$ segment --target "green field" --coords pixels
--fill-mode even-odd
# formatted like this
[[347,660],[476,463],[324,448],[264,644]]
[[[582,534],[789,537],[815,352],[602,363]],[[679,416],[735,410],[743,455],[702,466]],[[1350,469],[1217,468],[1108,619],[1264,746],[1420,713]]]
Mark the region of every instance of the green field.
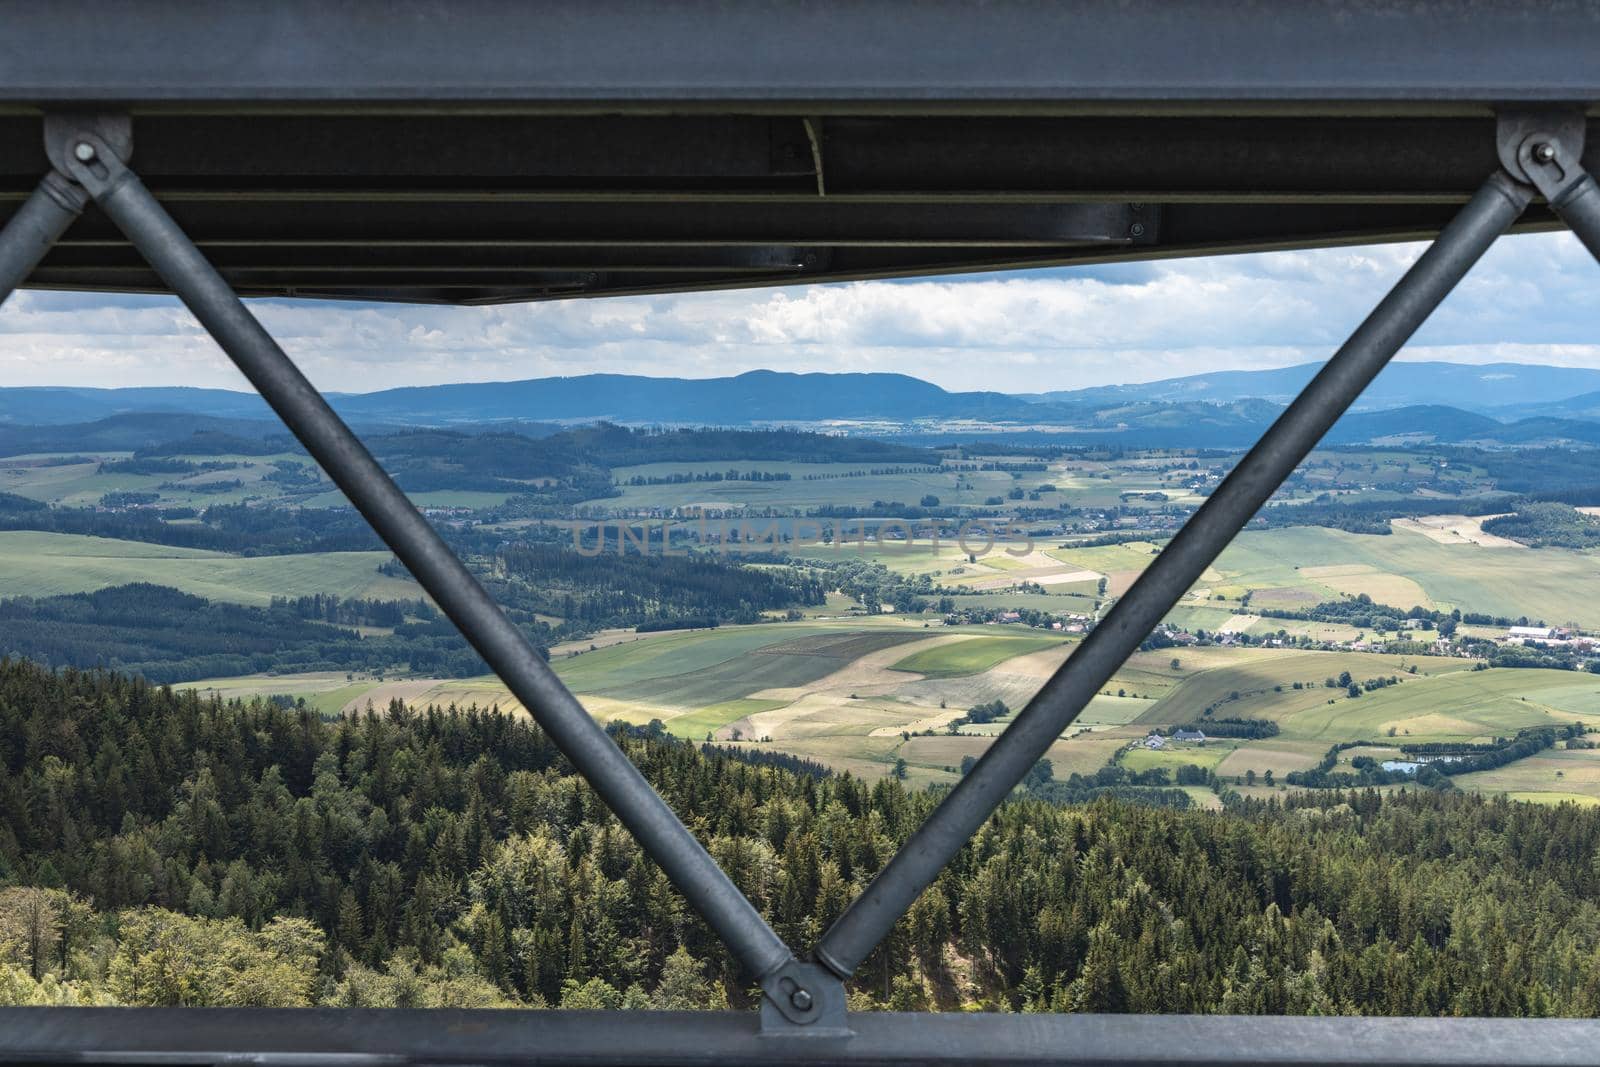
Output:
[[1388,536],[1362,535],[1318,527],[1296,527],[1245,533],[1236,538],[1215,566],[1231,588],[1301,588],[1334,600],[1340,593],[1368,593],[1374,600],[1410,608],[1417,590],[1437,608],[1480,612],[1600,625],[1600,555],[1562,549],[1527,549],[1439,543],[1418,532],[1397,528]]
[[802,624],[793,626],[732,627],[676,633],[613,646],[552,663],[562,680],[577,693],[596,692],[600,689],[708,669],[766,645],[775,644],[801,636],[839,632],[834,626]]
[[893,664],[894,670],[916,673],[935,678],[946,678],[982,673],[1013,657],[1058,646],[1064,643],[1062,639],[1049,637],[973,637],[913,654]]
[[422,594],[416,583],[379,574],[376,567],[392,558],[389,552],[341,552],[251,557],[79,535],[9,531],[0,533],[0,595],[38,597],[83,592],[139,581],[169,586],[210,599],[263,606],[273,597],[333,593],[343,597],[414,599]]
[[[269,456],[210,456],[188,457],[197,462],[219,462],[237,465],[230,469],[181,474],[148,475],[99,472],[102,461],[126,458],[128,453],[92,453],[89,462],[41,466],[23,457],[0,458],[0,491],[67,506],[93,506],[107,493],[122,491],[158,492],[161,505],[203,507],[215,504],[233,504],[249,499],[274,499],[285,495],[280,485],[264,479],[274,471],[273,461],[286,459],[305,460],[288,454]],[[241,485],[221,492],[206,492],[203,488],[206,484],[236,481]]]
[[[1141,725],[1169,725],[1203,720],[1204,708],[1214,706],[1216,717],[1262,718],[1278,722],[1284,740],[1314,740],[1327,744],[1343,740],[1384,737],[1392,727],[1396,736],[1414,740],[1473,741],[1511,733],[1520,728],[1589,717],[1600,721],[1600,678],[1579,671],[1498,669],[1474,672],[1466,660],[1349,652],[1311,652],[1259,649],[1246,651],[1236,663],[1196,673],[1161,698],[1138,720]],[[1397,677],[1400,684],[1349,697],[1342,688],[1326,688],[1324,680],[1347,670],[1357,682],[1376,677]]]
[[[942,726],[974,704],[1002,697],[1014,711],[1021,708],[1071,646],[1058,638],[978,636],[884,619],[859,624],[770,624],[637,637],[553,662],[598,718],[642,723],[659,717],[675,735],[786,751],[870,778],[884,775],[903,757],[915,783],[954,781],[963,755],[980,755],[1011,719],[966,728],[951,736]],[[1358,754],[1393,759],[1404,742],[1492,740],[1526,726],[1600,720],[1600,679],[1588,673],[1515,669],[1471,670],[1470,661],[1364,653],[1206,647],[1137,653],[1049,750],[1058,775],[1090,773],[1114,757],[1135,770],[1189,764],[1209,767],[1229,779],[1309,768],[1336,742],[1370,738],[1374,747],[1343,752],[1341,767]],[[412,703],[521,707],[495,678],[390,680],[329,674],[213,680],[204,687],[228,696],[280,693],[301,696],[323,713],[398,697]],[[1553,801],[1572,796],[1600,798],[1600,750],[1554,750],[1498,769],[1456,778],[1458,787]],[[1218,716],[1272,719],[1282,733],[1259,740],[1216,739],[1157,753],[1129,746],[1152,728],[1197,721],[1212,703]],[[1393,674],[1404,681],[1354,698],[1321,682],[1345,669],[1357,679]]]
[[[862,655],[926,636],[918,632],[892,633],[855,633],[847,632],[799,637],[752,649],[749,653],[691,670],[675,669],[673,673],[593,688],[595,694],[622,700],[681,707],[699,707],[744,698],[760,690],[801,686],[830,674]],[[674,669],[681,666],[675,659],[669,662]]]
[[692,740],[698,740],[745,717],[783,707],[785,702],[780,700],[739,698],[700,708],[693,712],[667,720],[668,730],[675,735]]
[[[1600,627],[1600,553],[1551,548],[1533,549],[1466,543],[1441,543],[1413,529],[1397,527],[1387,536],[1354,534],[1322,527],[1293,527],[1240,533],[1196,588],[1205,598],[1187,597],[1167,618],[1189,630],[1216,630],[1233,614],[1261,608],[1304,609],[1318,602],[1366,593],[1378,602],[1405,608],[1415,605],[1446,610],[1453,609]],[[1120,596],[1154,557],[1149,541],[1088,548],[1050,548],[1046,553],[1066,565],[1108,575],[1110,593]],[[1325,632],[1329,639],[1350,639],[1355,630],[1268,618],[1251,627],[1251,632]],[[1250,606],[1240,607],[1239,598],[1251,593]]]
[[1167,749],[1157,750],[1135,748],[1125,753],[1118,762],[1132,771],[1142,771],[1158,768],[1163,768],[1174,774],[1180,766],[1199,766],[1213,770],[1240,746],[1236,743],[1224,740],[1211,740],[1202,745],[1173,742]]
[[825,676],[863,655],[929,636],[923,629],[906,627],[865,630],[844,626],[785,624],[689,632],[601,649],[555,663],[559,675],[577,692],[671,707],[701,708],[744,698],[762,689],[798,686]]

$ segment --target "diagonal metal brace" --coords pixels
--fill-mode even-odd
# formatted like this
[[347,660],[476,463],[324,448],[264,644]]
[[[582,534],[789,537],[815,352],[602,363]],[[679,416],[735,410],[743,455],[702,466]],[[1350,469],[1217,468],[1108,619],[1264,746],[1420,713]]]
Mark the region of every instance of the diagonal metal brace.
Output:
[[0,306],[23,283],[46,254],[79,216],[87,203],[88,197],[80,186],[53,170],[44,177],[34,191],[0,231]]
[[133,172],[95,123],[75,127],[56,125],[49,138],[68,176],[86,191],[173,290],[524,706],[751,974],[760,980],[768,1000],[781,991],[783,1009],[772,1014],[770,1026],[843,1030],[843,992],[839,981],[795,960],[791,951],[556,675],[524,635],[449,548]]
[[1242,529],[1492,243],[1514,223],[1532,198],[1532,190],[1503,172],[1495,173],[1193,516],[1094,630],[820,940],[813,955],[842,978],[853,972],[1116,671]]

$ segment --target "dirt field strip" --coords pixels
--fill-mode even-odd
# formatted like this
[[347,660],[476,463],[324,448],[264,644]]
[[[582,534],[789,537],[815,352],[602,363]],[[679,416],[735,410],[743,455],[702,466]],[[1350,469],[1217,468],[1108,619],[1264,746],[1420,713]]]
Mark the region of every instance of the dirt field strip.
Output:
[[1483,521],[1503,516],[1497,515],[1472,516],[1456,515],[1437,515],[1393,520],[1394,526],[1422,534],[1437,543],[1446,545],[1471,544],[1486,548],[1528,549],[1526,544],[1485,532],[1482,528]]
[[1046,574],[1037,576],[1031,576],[1027,579],[1044,586],[1092,582],[1098,581],[1102,577],[1098,572],[1087,570],[1080,570],[1071,572]]
[[[737,728],[747,736],[771,736],[776,738],[793,731],[801,720],[858,704],[853,698],[885,697],[907,680],[907,672],[890,670],[890,666],[911,654],[965,639],[965,634],[940,634],[924,640],[889,647],[868,654],[805,686],[764,689],[750,694],[750,699],[782,700],[786,706],[750,716],[724,728],[729,735]],[[889,729],[889,733],[897,733],[906,727]]]

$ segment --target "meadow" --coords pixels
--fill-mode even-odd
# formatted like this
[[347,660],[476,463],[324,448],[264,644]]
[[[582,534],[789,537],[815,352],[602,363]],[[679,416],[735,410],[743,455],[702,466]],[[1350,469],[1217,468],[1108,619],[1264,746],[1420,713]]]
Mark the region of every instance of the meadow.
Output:
[[971,637],[939,645],[908,656],[891,665],[893,670],[919,674],[931,678],[947,678],[982,673],[1015,656],[1061,645],[1062,639],[1047,637]]
[[253,557],[80,535],[0,530],[0,596],[48,596],[84,592],[127,583],[144,582],[170,586],[207,599],[265,606],[273,596],[296,596],[330,592],[342,597],[417,599],[421,588],[409,580],[379,574],[377,567],[392,558],[389,552],[337,552]]
[[[274,472],[273,461],[305,459],[291,455],[247,456],[231,455],[182,457],[198,463],[219,463],[231,465],[230,469],[197,472],[192,474],[164,474],[100,473],[101,463],[129,457],[127,452],[95,452],[76,463],[38,463],[43,457],[13,457],[0,459],[0,490],[53,504],[78,507],[96,505],[107,493],[124,492],[158,493],[160,505],[202,508],[214,504],[233,504],[248,500],[273,500],[285,495],[281,486],[266,477]],[[238,481],[240,485],[220,491],[207,490],[207,486]]]
[[1228,595],[1254,589],[1264,605],[1277,590],[1301,590],[1329,598],[1365,593],[1380,602],[1408,608],[1414,604],[1446,610],[1454,608],[1488,614],[1600,625],[1600,555],[1555,548],[1532,549],[1466,542],[1443,543],[1417,530],[1397,526],[1389,536],[1360,535],[1319,526],[1243,532],[1224,553],[1214,568],[1223,577],[1216,591]]

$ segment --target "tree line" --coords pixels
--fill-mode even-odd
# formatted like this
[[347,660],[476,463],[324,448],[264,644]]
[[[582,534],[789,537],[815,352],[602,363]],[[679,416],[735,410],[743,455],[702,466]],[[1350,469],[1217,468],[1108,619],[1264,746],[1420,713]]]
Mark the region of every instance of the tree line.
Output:
[[[302,708],[206,700],[110,673],[61,671],[0,661],[0,995],[7,1003],[749,1007],[752,983],[538,729],[525,719],[482,709],[387,710],[328,722]],[[1226,813],[1135,806],[1105,797],[1079,808],[1023,797],[1004,803],[861,967],[849,987],[852,1008],[1593,1016],[1600,1008],[1599,812],[1570,805],[1544,807],[1451,792],[1348,790],[1236,804]],[[930,813],[940,794],[842,775],[821,778],[748,763],[643,731],[618,731],[615,739],[785,939],[809,945]]]

